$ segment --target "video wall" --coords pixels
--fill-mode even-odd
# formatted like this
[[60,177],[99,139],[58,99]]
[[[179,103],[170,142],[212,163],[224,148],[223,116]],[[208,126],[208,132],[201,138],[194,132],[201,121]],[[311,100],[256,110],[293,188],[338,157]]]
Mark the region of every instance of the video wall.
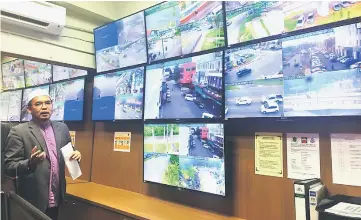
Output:
[[24,60],[20,59],[19,59],[12,61],[2,64],[2,88],[3,90],[7,90],[23,88],[25,87],[24,68]]
[[223,5],[221,1],[168,1],[145,10],[148,53],[148,58],[150,62],[167,58],[174,57],[225,46],[223,18]]
[[87,74],[87,70],[83,70],[60,66],[34,61],[19,59],[2,64],[2,90],[0,94],[1,104],[1,121],[19,121],[23,122],[31,120],[31,116],[28,112],[28,102],[27,98],[30,92],[36,89],[44,90],[49,93],[53,102],[53,113],[51,119],[61,121],[77,121],[83,119],[84,85],[84,78]]
[[20,90],[16,90],[14,91],[9,91],[0,93],[0,113],[1,111],[0,121],[20,121],[20,117],[21,101],[22,91]]
[[144,90],[143,86],[144,82],[144,67],[140,67],[132,69],[100,75],[94,77],[93,99],[92,118],[94,120],[103,120],[136,119],[142,119],[143,113],[143,100]]
[[[94,34],[98,76],[94,78],[93,103],[93,120],[144,120],[144,181],[158,183],[225,196],[223,119],[270,117],[276,118],[320,116],[361,116],[361,2],[355,1],[330,2],[322,1],[308,2],[274,1],[228,1],[224,2],[198,1],[170,1],[158,4],[135,14],[95,29]],[[126,26],[132,21],[131,32]]]
[[223,124],[207,124],[202,123],[198,124],[146,124],[144,128],[144,180],[149,182],[160,183],[172,186],[195,190],[225,196],[225,190],[224,148],[224,133]]
[[228,45],[230,45],[248,41],[291,32],[308,28],[332,23],[349,19],[356,18],[361,16],[361,2],[357,1],[225,1],[227,34],[228,38]]
[[226,62],[225,69],[225,88],[226,106],[228,107],[227,118],[259,117],[288,117],[311,116],[328,116],[361,115],[361,51],[358,45],[361,41],[361,34],[360,23],[348,25],[287,37],[280,40],[270,41],[227,50],[225,57]]
[[96,55],[96,62],[97,72],[102,72],[121,68],[138,64],[146,63],[147,61],[146,47],[145,24],[143,11],[103,26],[98,28],[94,29],[94,40]]
[[222,81],[223,57],[222,52],[217,52],[213,53],[207,54],[167,62],[148,66],[146,68],[145,112],[144,119],[174,119],[207,118],[223,118],[223,113],[222,101],[223,99],[223,86]]

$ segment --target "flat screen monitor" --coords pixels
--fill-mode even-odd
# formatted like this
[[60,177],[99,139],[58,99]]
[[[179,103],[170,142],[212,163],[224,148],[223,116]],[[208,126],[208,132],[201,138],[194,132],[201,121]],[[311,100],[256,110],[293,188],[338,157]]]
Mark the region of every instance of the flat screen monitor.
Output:
[[223,101],[222,52],[216,52],[203,55],[147,66],[146,71],[145,111],[144,116],[145,119],[180,119],[203,118],[219,118],[223,117]]
[[[261,117],[280,117],[283,111],[282,96],[283,98],[283,85],[282,62],[282,46],[280,40],[275,40],[226,50],[225,55],[225,94],[226,98],[225,117],[230,118]],[[269,110],[264,107],[266,100],[271,97],[277,97],[278,101],[277,106],[273,106],[273,111]]]
[[283,5],[284,7],[285,3],[281,1],[226,1],[225,5],[226,9],[226,21],[227,33],[228,45],[245,42],[251,40],[258,39],[280,34],[283,32],[284,26]]
[[327,24],[348,19],[356,18],[361,16],[361,1],[285,1],[283,6],[284,18],[284,31],[287,32],[303,29],[315,26]]
[[2,64],[2,89],[5,90],[16,89],[25,87],[24,72],[24,60],[21,59],[17,59],[12,61]]
[[223,15],[222,2],[206,1],[169,1],[157,5],[149,9],[145,10],[148,47],[148,60],[151,62],[168,58],[221,47],[225,45],[223,25]]
[[53,82],[75,78],[82,76],[86,76],[87,75],[87,71],[85,70],[61,66],[53,65]]
[[146,10],[145,11],[147,35],[148,55],[149,61],[154,61],[158,60],[172,57],[181,56],[182,54],[181,36],[180,29],[180,10],[179,5],[177,1],[168,1],[155,6]]
[[282,42],[283,52],[284,95],[284,114],[286,117],[299,116],[328,116],[357,115],[361,115],[361,55],[359,43],[361,42],[361,27],[357,24],[353,24],[286,38]]
[[1,115],[0,120],[3,121],[20,121],[21,103],[22,90],[17,90],[13,91],[9,91],[0,93],[0,106]]
[[39,85],[51,83],[52,81],[51,64],[48,64],[35,61],[24,60],[25,74],[25,86],[28,87],[37,86]]
[[0,119],[2,121],[8,121],[9,106],[10,98],[10,93],[8,92],[1,92],[0,95],[0,108],[1,112]]
[[144,124],[144,181],[163,184],[188,189],[195,190],[225,196],[224,140],[224,131],[223,124]]
[[58,121],[78,121],[83,120],[84,93],[84,78],[73,80],[58,83],[50,85],[50,95],[53,102],[53,110],[51,120]]
[[28,96],[30,93],[31,92],[36,89],[43,90],[48,93],[49,93],[49,85],[45,85],[43,86],[28,88],[24,89],[23,92],[22,100],[21,105],[21,120],[22,122],[26,121],[30,121],[32,118],[31,114],[28,113]]
[[196,52],[203,51],[216,48],[225,46],[224,32],[223,17],[223,12],[222,1],[179,1],[180,13],[180,21],[182,48],[182,54],[188,54]]
[[144,67],[140,67],[132,69],[100,75],[94,77],[93,99],[92,116],[92,120],[119,120],[142,119],[143,111],[143,98],[144,90],[143,86],[144,82]]
[[361,115],[361,56],[359,44],[361,40],[361,27],[358,23],[288,37],[282,39],[282,46],[278,40],[261,43],[238,48],[233,48],[226,51],[225,58],[226,118],[259,117],[299,117],[322,116],[346,116]]
[[94,30],[94,36],[96,56],[96,64],[97,72],[103,72],[148,62],[147,61],[145,31],[145,24],[143,11],[140,12],[117,21],[105,25]]

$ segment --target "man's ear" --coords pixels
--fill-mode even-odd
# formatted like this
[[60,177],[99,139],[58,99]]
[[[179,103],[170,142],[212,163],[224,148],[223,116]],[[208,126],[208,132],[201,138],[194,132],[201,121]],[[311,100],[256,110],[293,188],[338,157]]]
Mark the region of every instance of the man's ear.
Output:
[[31,111],[29,107],[27,109],[28,114],[31,114]]

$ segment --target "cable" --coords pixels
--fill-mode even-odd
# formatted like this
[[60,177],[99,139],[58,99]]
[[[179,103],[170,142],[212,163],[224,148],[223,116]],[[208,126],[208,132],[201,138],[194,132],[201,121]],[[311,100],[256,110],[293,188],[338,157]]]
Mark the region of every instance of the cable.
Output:
[[60,35],[60,37],[68,38],[73,39],[79,40],[82,41],[90,43],[94,43],[95,42],[85,40],[80,38],[70,36]]

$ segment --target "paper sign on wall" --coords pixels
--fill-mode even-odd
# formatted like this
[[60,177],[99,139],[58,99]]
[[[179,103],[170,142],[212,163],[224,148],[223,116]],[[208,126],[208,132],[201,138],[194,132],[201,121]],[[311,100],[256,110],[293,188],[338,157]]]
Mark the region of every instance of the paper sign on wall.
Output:
[[287,133],[287,168],[288,178],[297,179],[303,179],[320,178],[320,163],[319,140],[319,134],[315,133]]
[[71,139],[72,146],[75,146],[75,141],[76,131],[69,131]]
[[331,134],[331,147],[332,163],[332,167],[333,183],[338,184],[350,185],[355,186],[361,186],[361,134]]
[[282,134],[278,133],[256,133],[255,138],[255,174],[271,176],[279,177],[283,177],[283,155],[282,138]]
[[114,151],[126,152],[130,152],[131,136],[131,132],[115,132],[114,139]]

